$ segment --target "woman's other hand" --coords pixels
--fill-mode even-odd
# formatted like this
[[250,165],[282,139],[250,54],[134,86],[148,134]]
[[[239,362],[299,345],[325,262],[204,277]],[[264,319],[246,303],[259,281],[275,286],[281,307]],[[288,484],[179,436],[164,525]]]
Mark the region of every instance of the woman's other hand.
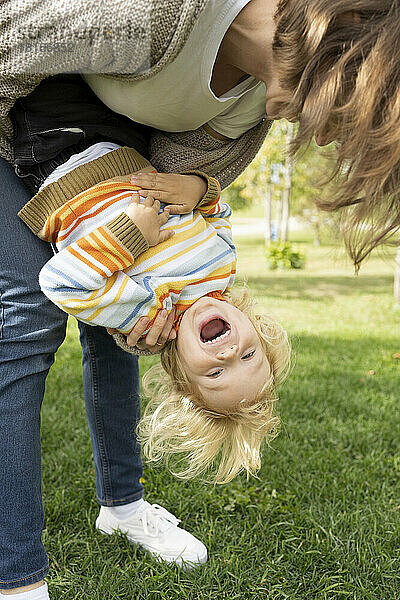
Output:
[[162,202],[169,204],[168,209],[171,214],[185,214],[191,212],[194,208],[201,200],[207,192],[207,183],[202,177],[195,175],[188,175],[157,173],[137,173],[131,176],[131,183],[142,188],[139,195],[146,197],[150,196]]
[[[140,349],[146,349],[153,353],[159,353],[166,342],[175,339],[176,332],[173,326],[176,312],[174,306],[169,315],[165,309],[159,312],[145,338],[140,339],[147,328],[149,323],[148,317],[141,317],[126,338],[127,344],[132,347],[135,346]],[[119,332],[117,329],[107,328],[107,332],[112,335]]]

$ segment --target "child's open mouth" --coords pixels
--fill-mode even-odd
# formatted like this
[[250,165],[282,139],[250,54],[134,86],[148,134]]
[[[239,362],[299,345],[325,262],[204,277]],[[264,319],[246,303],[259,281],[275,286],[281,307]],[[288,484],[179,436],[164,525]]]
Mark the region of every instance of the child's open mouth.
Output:
[[213,317],[201,326],[200,333],[201,340],[203,343],[212,344],[220,341],[224,338],[229,336],[231,329],[230,325],[223,319],[219,317]]

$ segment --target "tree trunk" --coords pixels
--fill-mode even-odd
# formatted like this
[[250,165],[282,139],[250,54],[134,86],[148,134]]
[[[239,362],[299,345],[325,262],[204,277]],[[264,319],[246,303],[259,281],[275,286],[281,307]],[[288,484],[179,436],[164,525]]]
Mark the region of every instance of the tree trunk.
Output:
[[283,203],[283,195],[281,194],[277,202],[276,211],[276,239],[280,241],[283,241],[282,236],[282,225]]
[[271,190],[271,186],[266,177],[266,169],[267,171],[266,160],[264,156],[263,156],[260,163],[260,184],[261,182],[260,190],[262,190],[261,194],[261,198],[263,199],[265,219],[265,229],[264,236],[266,245],[269,245],[271,241],[271,197],[272,193]]
[[265,219],[265,245],[269,245],[271,241],[271,189],[270,185],[266,185],[266,190],[264,203]]
[[284,243],[288,238],[289,223],[290,209],[290,198],[292,182],[292,176],[294,163],[293,158],[289,152],[291,143],[294,135],[294,123],[288,123],[288,128],[286,138],[286,154],[284,174],[284,188],[282,193],[281,238]]
[[314,227],[314,245],[315,247],[319,247],[321,246],[320,227],[320,223],[318,217],[317,220],[313,223]]
[[288,189],[286,186],[282,192],[282,197],[281,204],[282,202],[281,221],[281,241],[286,242],[288,238],[289,220],[289,208],[290,186]]
[[400,238],[399,240],[399,244],[395,262],[396,265],[395,269],[394,286],[394,296],[395,304],[400,307]]

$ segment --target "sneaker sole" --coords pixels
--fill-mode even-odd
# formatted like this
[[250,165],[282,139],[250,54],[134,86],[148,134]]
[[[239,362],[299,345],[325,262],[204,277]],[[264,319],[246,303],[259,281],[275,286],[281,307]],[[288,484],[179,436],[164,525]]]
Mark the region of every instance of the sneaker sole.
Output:
[[[208,554],[206,549],[203,555],[198,556],[197,562],[191,561],[187,561],[179,557],[175,558],[175,559],[160,553],[157,553],[138,542],[132,538],[127,534],[123,534],[121,531],[120,533],[126,537],[129,542],[133,545],[141,547],[145,551],[150,553],[154,558],[160,562],[173,563],[185,569],[190,570],[199,566],[207,562]],[[96,521],[96,530],[105,535],[114,535],[119,532],[117,530],[98,525],[98,518]]]

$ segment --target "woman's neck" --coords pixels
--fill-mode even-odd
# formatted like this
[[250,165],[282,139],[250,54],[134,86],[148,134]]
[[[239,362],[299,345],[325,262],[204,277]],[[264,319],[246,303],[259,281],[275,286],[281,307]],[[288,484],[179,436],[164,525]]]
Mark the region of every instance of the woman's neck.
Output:
[[237,16],[229,28],[224,38],[221,50],[226,64],[267,83],[271,73],[273,60],[272,45],[275,29],[274,16],[279,0],[251,0]]

